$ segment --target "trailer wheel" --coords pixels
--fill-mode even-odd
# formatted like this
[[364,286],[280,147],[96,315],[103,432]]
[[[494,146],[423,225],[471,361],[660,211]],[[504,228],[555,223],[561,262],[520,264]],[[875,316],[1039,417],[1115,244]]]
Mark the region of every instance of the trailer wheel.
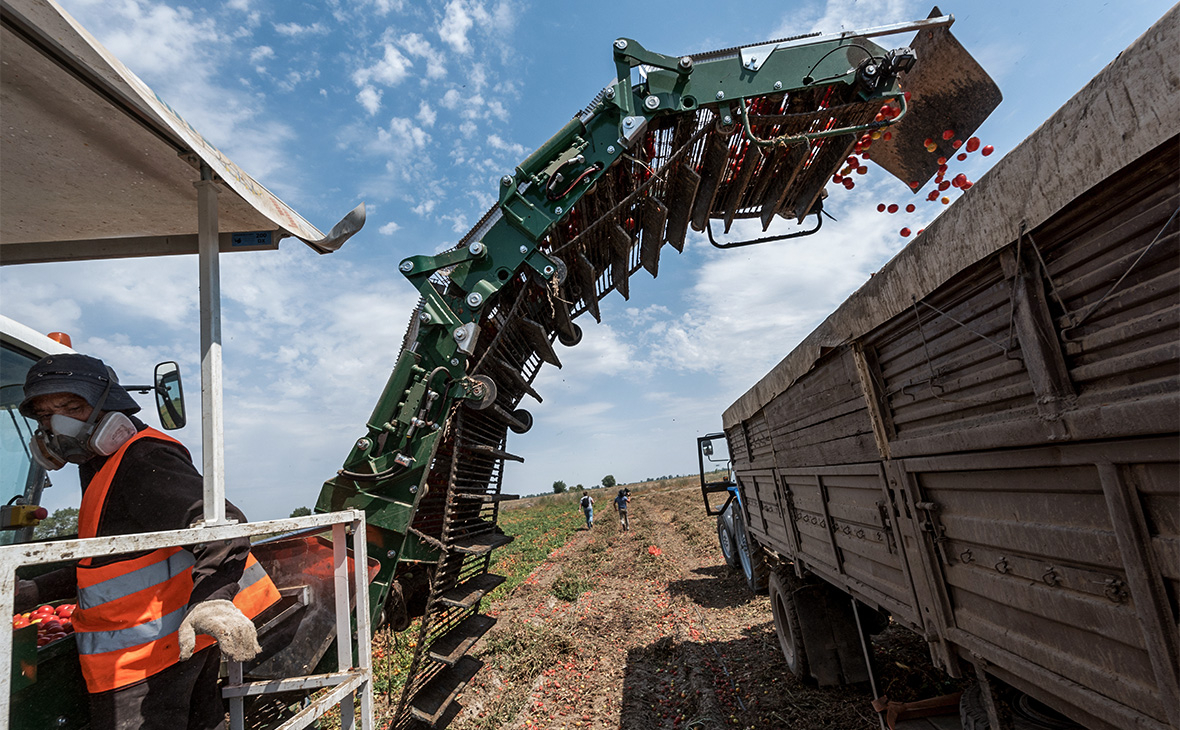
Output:
[[799,679],[803,681],[810,679],[810,671],[802,636],[793,591],[792,581],[784,579],[779,571],[772,571],[769,577],[768,586],[776,633],[789,670]]
[[747,584],[751,591],[757,594],[765,594],[768,589],[768,583],[770,571],[761,549],[756,542],[750,535],[744,521],[744,517],[739,510],[735,515],[734,524],[739,557],[743,573],[746,579]]
[[732,568],[737,568],[741,566],[737,543],[734,535],[726,518],[727,514],[733,515],[728,509],[717,517],[717,525],[718,537],[722,553],[726,564]]

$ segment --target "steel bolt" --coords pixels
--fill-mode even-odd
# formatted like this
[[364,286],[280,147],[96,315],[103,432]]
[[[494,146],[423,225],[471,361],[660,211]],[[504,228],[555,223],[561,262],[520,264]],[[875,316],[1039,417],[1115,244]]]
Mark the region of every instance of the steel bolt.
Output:
[[723,124],[727,126],[733,123],[733,120],[731,116],[727,115],[723,118]]
[[686,56],[680,58],[678,62],[679,67],[686,70],[691,69],[693,65],[693,60],[690,56]]
[[529,248],[525,245],[521,245],[519,248],[519,252],[523,255],[527,254]]
[[546,276],[552,275],[554,272],[554,267],[552,266],[548,266],[544,267],[543,271]]
[[645,98],[644,103],[645,107],[650,110],[654,110],[658,108],[660,104],[660,101],[658,97],[654,95],[650,95]]
[[511,185],[513,181],[512,176],[506,175],[501,178],[501,184],[505,186]]
[[623,121],[624,127],[631,128],[635,126],[635,119],[632,117],[628,117]]
[[424,311],[420,313],[419,318],[420,322],[425,323],[429,323],[432,319],[431,315],[427,312]]
[[609,145],[606,150],[608,154],[614,154],[616,150],[616,149],[613,145]]
[[418,490],[418,486],[416,485],[412,485],[409,490],[411,494],[416,494]]
[[465,329],[460,328],[455,331],[453,335],[455,340],[460,342],[466,339],[467,333]]
[[396,558],[397,554],[397,550],[389,550],[387,553],[387,557],[391,559]]
[[482,243],[477,241],[470,244],[469,248],[470,254],[478,256],[483,254],[485,249]]
[[610,87],[606,89],[605,96],[608,99],[613,99],[616,93],[614,87]]
[[366,438],[360,438],[356,443],[356,449],[362,451],[366,451],[371,447],[371,442]]
[[456,358],[452,358],[449,363],[453,366],[458,366],[460,361]]
[[624,39],[617,39],[614,44],[615,48],[620,50],[624,50],[628,47],[628,42]]
[[563,213],[563,209],[560,205],[554,208],[555,214],[560,215]]
[[399,266],[400,271],[407,273],[412,271],[414,267],[413,262],[407,260],[402,262]]
[[478,292],[471,292],[466,298],[467,304],[472,307],[479,307],[483,302],[483,296]]
[[783,86],[782,82],[780,81],[776,81],[773,86],[774,90],[781,90]]
[[717,91],[715,97],[718,101],[719,100],[723,99],[725,95],[723,91]]

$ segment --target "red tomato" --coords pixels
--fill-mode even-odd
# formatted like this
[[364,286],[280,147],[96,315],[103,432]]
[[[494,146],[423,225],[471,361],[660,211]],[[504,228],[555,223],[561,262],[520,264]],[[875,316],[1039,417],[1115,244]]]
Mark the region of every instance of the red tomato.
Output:
[[994,150],[993,145],[987,145],[982,148],[981,153],[985,157],[990,155]]
[[911,235],[911,231],[907,226],[906,228],[902,228],[900,231],[900,235],[903,237],[908,237]]
[[955,156],[957,160],[962,161],[966,159],[967,158],[967,154],[962,152]]
[[907,213],[913,213],[916,209],[915,205],[911,203],[907,205],[905,209]]
[[954,137],[954,133],[952,129],[948,129],[943,132],[942,137],[945,140],[950,140]]
[[980,140],[976,137],[972,137],[967,140],[966,146],[967,152],[973,152],[977,150],[980,146]]
[[892,214],[897,212],[898,208],[898,204],[890,204],[887,208],[888,213]]
[[880,203],[877,207],[877,211],[879,212],[883,212],[886,210],[886,206],[884,203]]

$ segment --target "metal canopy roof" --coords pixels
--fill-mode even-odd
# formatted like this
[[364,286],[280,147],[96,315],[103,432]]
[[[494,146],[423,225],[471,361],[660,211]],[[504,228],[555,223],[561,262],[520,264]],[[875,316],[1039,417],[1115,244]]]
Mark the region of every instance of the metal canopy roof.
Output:
[[322,254],[334,251],[364,224],[364,204],[357,206],[326,236],[217,150],[52,0],[0,0],[0,264],[197,253],[197,192],[192,183],[200,179],[200,166],[207,165],[218,182],[219,247],[221,251],[275,249],[280,238],[295,236]]

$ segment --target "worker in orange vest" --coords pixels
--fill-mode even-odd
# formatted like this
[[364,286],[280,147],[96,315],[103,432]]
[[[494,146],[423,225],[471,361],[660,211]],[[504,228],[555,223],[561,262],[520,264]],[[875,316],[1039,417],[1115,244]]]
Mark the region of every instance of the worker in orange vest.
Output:
[[[16,602],[24,606],[78,596],[73,620],[82,671],[90,694],[91,727],[95,729],[219,730],[224,727],[225,710],[218,686],[220,652],[237,661],[252,659],[260,650],[252,619],[279,599],[277,588],[250,553],[247,538],[183,547],[174,547],[81,560],[76,566],[18,582]],[[30,445],[35,461],[50,470],[77,463],[83,492],[79,515],[79,538],[103,537],[188,528],[203,517],[203,481],[187,450],[176,440],[135,418],[139,407],[102,361],[79,353],[46,356],[28,371],[20,411],[39,425]],[[245,522],[244,514],[227,502],[227,517]],[[222,652],[211,649],[216,639]]]

